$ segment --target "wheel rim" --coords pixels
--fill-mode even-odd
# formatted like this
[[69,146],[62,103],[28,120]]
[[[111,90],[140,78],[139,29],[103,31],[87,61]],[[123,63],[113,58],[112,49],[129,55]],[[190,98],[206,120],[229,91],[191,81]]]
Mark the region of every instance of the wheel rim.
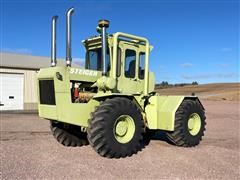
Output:
[[135,125],[134,121],[132,117],[128,115],[123,115],[119,117],[118,117],[114,125],[114,135],[117,141],[122,144],[127,143],[133,138],[135,131]]
[[200,116],[196,113],[194,113],[190,115],[188,121],[188,129],[190,134],[194,136],[195,135],[197,135],[200,130],[201,126],[201,120]]

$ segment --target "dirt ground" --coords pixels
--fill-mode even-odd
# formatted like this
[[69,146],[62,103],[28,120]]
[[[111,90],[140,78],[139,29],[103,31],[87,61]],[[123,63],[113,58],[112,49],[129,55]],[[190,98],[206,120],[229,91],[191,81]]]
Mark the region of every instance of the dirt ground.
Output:
[[239,146],[240,136],[239,132],[240,124],[239,110],[240,108],[239,102],[235,101],[202,101],[207,111],[207,131],[201,144],[194,148],[184,148],[172,146],[157,136],[151,140],[150,144],[139,153],[128,158],[120,159],[109,159],[103,158],[93,151],[90,145],[78,148],[74,148],[64,147],[56,142],[49,131],[49,123],[45,120],[40,120],[35,114],[1,114],[1,151],[0,155],[1,161],[1,175],[0,179],[240,179],[240,150]]

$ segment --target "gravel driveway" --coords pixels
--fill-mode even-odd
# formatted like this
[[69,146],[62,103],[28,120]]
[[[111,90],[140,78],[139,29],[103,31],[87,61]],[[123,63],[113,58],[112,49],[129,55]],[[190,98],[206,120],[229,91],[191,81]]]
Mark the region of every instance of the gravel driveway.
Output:
[[136,155],[128,158],[120,159],[108,159],[100,157],[89,145],[79,148],[65,147],[57,143],[50,133],[48,121],[39,119],[37,115],[33,114],[1,114],[1,151],[0,155],[1,161],[0,167],[1,175],[0,179],[107,179],[190,179],[240,179],[240,150],[239,146],[240,136],[239,131],[240,125],[239,108],[240,110],[239,102],[223,101],[202,101],[207,111],[207,131],[201,144],[194,148],[182,148],[173,146],[162,140],[161,135],[156,135],[151,141],[148,146]]

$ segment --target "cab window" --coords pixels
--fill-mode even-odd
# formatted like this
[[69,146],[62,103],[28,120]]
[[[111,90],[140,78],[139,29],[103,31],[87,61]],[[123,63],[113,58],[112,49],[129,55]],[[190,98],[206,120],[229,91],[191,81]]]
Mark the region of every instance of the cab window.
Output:
[[127,49],[125,52],[125,77],[129,78],[133,78],[135,77],[135,73],[136,57],[136,52],[133,50]]
[[[102,63],[103,63],[102,60],[102,49],[100,48],[96,48],[98,49],[94,49],[87,51],[86,58],[86,67],[84,68],[92,70],[102,71],[102,66],[103,68]],[[109,49],[107,50],[106,63],[107,71],[110,71],[110,62]]]
[[117,77],[120,77],[121,73],[121,57],[122,53],[121,52],[121,48],[118,47],[117,61],[117,73],[116,71],[117,75],[116,73]]
[[145,64],[145,53],[141,52],[140,51],[139,58],[139,68],[138,73],[139,79],[144,79]]

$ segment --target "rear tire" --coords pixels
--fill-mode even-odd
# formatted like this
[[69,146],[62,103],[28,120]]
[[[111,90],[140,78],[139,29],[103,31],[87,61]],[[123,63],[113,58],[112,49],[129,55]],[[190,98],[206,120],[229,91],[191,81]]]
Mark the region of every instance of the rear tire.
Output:
[[142,147],[144,128],[144,122],[140,111],[138,107],[129,99],[120,97],[115,98],[106,100],[92,113],[92,118],[89,122],[88,135],[88,139],[93,149],[103,157],[114,158],[126,157],[138,152]]
[[81,131],[81,127],[79,126],[71,125],[66,123],[50,121],[50,128],[53,135],[56,140],[61,144],[65,146],[71,146],[73,147],[86,145],[88,144],[87,135],[86,133],[82,132]]
[[204,110],[198,101],[192,100],[188,99],[190,100],[184,100],[180,106],[179,107],[175,115],[175,122],[174,131],[172,132],[167,132],[167,136],[168,140],[174,144],[174,145],[186,147],[192,147],[198,145],[202,139],[204,135],[205,127],[206,124],[205,119],[206,119]]

